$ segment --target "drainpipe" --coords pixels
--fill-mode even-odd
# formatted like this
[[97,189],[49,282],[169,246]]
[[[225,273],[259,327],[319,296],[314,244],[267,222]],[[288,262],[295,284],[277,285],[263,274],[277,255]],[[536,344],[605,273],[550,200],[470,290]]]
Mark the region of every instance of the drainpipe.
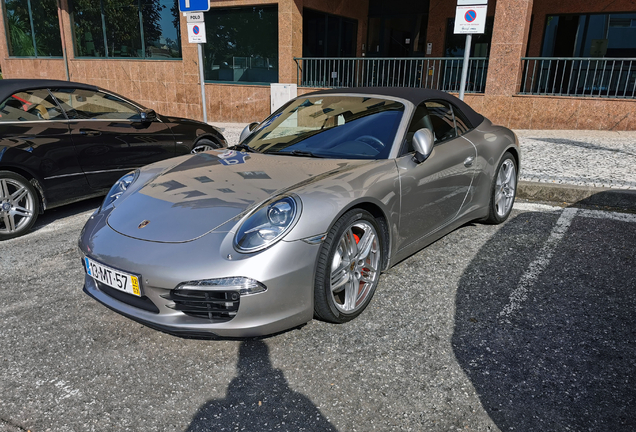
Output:
[[66,48],[66,42],[64,28],[64,24],[62,18],[62,7],[61,0],[57,0],[58,8],[58,17],[60,28],[61,44],[62,46],[64,62],[65,66],[66,80],[70,82],[70,76],[68,60]]

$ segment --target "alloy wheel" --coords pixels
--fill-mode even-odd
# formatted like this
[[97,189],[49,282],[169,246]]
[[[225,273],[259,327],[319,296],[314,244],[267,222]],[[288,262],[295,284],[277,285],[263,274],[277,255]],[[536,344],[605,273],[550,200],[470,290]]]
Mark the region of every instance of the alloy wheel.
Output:
[[10,235],[19,231],[30,224],[35,216],[35,198],[27,186],[14,179],[8,178],[0,178],[0,234]]
[[374,286],[379,276],[379,269],[381,252],[377,233],[372,225],[364,221],[358,221],[346,229],[339,240],[331,263],[330,282],[330,291],[334,304],[339,311],[349,314],[355,312],[366,304],[366,300],[373,292]]
[[498,172],[495,190],[495,206],[496,212],[499,217],[503,217],[508,214],[514,202],[516,186],[516,168],[514,163],[511,159],[507,159],[502,164]]

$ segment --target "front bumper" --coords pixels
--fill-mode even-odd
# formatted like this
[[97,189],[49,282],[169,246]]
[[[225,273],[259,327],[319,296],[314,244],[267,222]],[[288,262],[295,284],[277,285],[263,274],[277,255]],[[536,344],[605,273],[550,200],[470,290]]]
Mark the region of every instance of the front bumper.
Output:
[[[311,245],[302,241],[280,242],[266,250],[253,254],[238,254],[232,247],[233,233],[229,232],[208,234],[194,241],[183,243],[158,243],[134,239],[115,232],[105,223],[106,215],[95,213],[87,223],[79,239],[80,253],[106,265],[127,272],[140,275],[143,301],[151,303],[153,307],[147,308],[139,307],[139,299],[127,294],[109,295],[91,276],[85,275],[84,291],[89,295],[114,311],[150,327],[174,334],[189,336],[253,337],[275,333],[306,323],[313,318],[313,288],[315,267],[320,245]],[[187,315],[169,307],[173,303],[163,297],[180,284],[184,282],[228,277],[247,277],[260,282],[268,288],[265,292],[241,296],[238,311],[232,320],[218,323],[207,319]]]

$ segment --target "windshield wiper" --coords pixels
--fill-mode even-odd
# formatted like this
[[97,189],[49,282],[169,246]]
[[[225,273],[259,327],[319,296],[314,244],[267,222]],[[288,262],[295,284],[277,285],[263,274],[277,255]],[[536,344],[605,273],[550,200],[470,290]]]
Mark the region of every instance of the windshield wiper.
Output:
[[232,150],[236,149],[243,150],[247,152],[257,153],[261,153],[258,150],[246,144],[242,143],[240,144],[238,144],[230,147],[228,148]]
[[292,150],[288,152],[275,152],[275,154],[286,155],[298,156],[305,157],[320,158],[324,158],[325,156],[318,155],[309,151],[299,150]]

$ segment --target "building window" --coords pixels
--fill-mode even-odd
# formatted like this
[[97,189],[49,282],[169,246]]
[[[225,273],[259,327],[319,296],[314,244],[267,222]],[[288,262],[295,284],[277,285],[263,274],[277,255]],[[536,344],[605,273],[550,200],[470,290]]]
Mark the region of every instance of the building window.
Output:
[[258,6],[252,7],[213,9],[205,14],[205,19],[207,42],[204,46],[205,58],[205,79],[211,81],[257,83],[278,83],[278,6]]
[[23,57],[62,57],[62,48],[58,15],[57,0],[5,0],[4,5],[9,53],[10,56]]
[[311,10],[312,9],[304,9],[303,14],[303,57],[355,57],[357,46],[357,20],[347,18]]
[[181,59],[180,20],[177,0],[73,0],[71,7],[73,22],[75,53],[76,57],[140,58],[159,59]]
[[599,57],[632,58],[636,57],[636,13],[619,13],[613,14],[550,15],[546,17],[546,24],[542,52],[542,57]]

